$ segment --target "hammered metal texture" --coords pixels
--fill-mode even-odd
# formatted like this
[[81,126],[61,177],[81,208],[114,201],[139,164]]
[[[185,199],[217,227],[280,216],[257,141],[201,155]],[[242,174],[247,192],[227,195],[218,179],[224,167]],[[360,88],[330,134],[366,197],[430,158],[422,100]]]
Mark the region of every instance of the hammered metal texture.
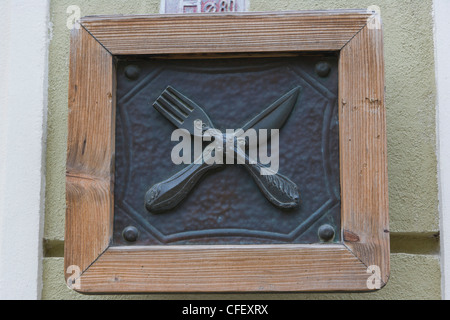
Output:
[[[113,245],[130,245],[122,236],[124,228],[134,225],[139,231],[139,237],[132,245],[229,244],[268,244],[319,243],[318,228],[326,223],[340,231],[339,143],[337,98],[338,82],[337,57],[332,54],[312,54],[295,57],[272,58],[194,59],[182,60],[123,57],[117,63],[117,95]],[[175,87],[201,106],[220,130],[237,129],[290,89],[301,86],[302,92],[290,117],[280,131],[280,161],[279,172],[297,184],[302,202],[298,208],[285,210],[272,206],[260,191],[246,170],[240,165],[229,165],[204,177],[178,207],[162,214],[151,214],[144,207],[144,195],[150,187],[178,172],[185,165],[174,165],[171,160],[171,150],[178,142],[171,142],[171,135],[175,127],[152,107],[153,103],[168,85]],[[325,77],[316,74],[316,64],[325,60],[330,66],[330,73]],[[127,77],[125,71],[131,69],[140,71],[137,76]],[[340,242],[340,233],[336,232],[334,242]]]

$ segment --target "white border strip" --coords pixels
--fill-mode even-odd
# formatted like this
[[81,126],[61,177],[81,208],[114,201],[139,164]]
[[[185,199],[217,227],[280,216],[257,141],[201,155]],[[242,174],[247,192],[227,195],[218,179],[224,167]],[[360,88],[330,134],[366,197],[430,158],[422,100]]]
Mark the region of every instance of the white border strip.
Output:
[[23,300],[40,299],[42,287],[42,242],[45,189],[45,148],[47,101],[49,0],[0,0],[0,20],[2,24],[2,32],[0,44],[1,57],[0,62],[0,299],[18,299]]
[[437,148],[439,191],[440,223],[441,245],[442,292],[442,299],[450,300],[450,58],[450,0],[434,0],[435,42],[435,62],[437,90],[436,125],[437,129]]

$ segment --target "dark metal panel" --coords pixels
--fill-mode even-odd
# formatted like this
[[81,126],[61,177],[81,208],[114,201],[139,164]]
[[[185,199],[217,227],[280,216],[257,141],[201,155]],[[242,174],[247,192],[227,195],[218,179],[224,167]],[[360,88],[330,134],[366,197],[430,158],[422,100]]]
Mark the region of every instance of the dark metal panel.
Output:
[[[295,57],[179,60],[124,57],[117,65],[117,93],[115,193],[114,245],[198,244],[316,243],[322,241],[340,241],[339,149],[337,103],[337,57],[330,53]],[[170,159],[171,150],[178,143],[169,141],[175,127],[151,106],[168,85],[175,87],[201,106],[219,129],[237,129],[290,89],[300,86],[303,90],[289,118],[280,132],[280,172],[297,184],[301,200],[300,206],[290,210],[276,208],[263,195],[247,171],[240,165],[228,165],[205,176],[179,206],[165,213],[153,214],[147,211],[144,204],[145,193],[152,186],[179,171],[183,166],[174,165]],[[124,240],[124,230],[130,226],[135,226],[134,234],[125,238],[136,240],[132,242]],[[330,225],[323,228],[319,238],[319,226]]]

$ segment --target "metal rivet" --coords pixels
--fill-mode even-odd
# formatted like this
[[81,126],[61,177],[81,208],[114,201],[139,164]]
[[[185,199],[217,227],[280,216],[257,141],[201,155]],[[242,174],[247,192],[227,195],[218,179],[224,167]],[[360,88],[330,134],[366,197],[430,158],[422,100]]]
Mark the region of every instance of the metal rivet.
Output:
[[330,65],[326,62],[325,61],[321,61],[316,64],[315,69],[316,73],[321,77],[327,77],[329,74],[331,70],[331,69]]
[[134,242],[137,240],[139,233],[136,227],[132,226],[128,226],[123,230],[122,235],[125,240],[129,242]]
[[328,242],[333,240],[335,235],[335,231],[333,227],[331,225],[325,224],[326,225],[322,225],[318,230],[318,235],[321,241]]
[[134,65],[128,65],[125,69],[125,75],[128,79],[133,80],[135,80],[139,78],[141,70],[138,66]]

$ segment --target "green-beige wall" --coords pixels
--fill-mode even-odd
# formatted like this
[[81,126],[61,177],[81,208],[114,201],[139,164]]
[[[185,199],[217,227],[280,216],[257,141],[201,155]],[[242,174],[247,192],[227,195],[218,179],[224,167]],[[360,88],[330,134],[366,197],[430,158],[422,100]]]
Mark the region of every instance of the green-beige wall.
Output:
[[435,87],[432,0],[251,0],[250,11],[271,11],[364,8],[374,5],[380,6],[385,36],[386,90],[391,247],[391,277],[385,288],[373,293],[337,293],[311,294],[307,293],[225,294],[159,294],[137,295],[83,295],[68,289],[64,282],[63,255],[65,219],[65,167],[67,139],[69,40],[70,32],[66,25],[68,17],[67,8],[72,4],[80,7],[82,16],[102,14],[132,14],[159,13],[159,0],[51,0],[51,37],[49,57],[49,92],[46,165],[46,200],[44,242],[43,283],[42,299],[264,299],[441,299],[441,272],[440,268],[438,192],[436,150]]

